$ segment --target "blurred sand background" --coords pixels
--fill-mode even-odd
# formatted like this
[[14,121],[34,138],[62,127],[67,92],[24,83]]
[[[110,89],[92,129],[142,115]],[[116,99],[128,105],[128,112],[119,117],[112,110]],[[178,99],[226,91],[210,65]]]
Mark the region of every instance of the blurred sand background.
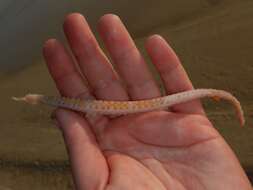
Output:
[[[216,103],[212,101],[204,101],[208,115],[213,122],[234,150],[248,174],[253,175],[253,88],[253,2],[249,0],[208,0],[182,1],[144,1],[119,3],[114,6],[97,5],[99,2],[90,2],[86,8],[82,8],[82,2],[76,4],[76,8],[72,10],[82,12],[91,23],[94,32],[97,19],[104,14],[109,12],[118,14],[122,18],[138,46],[148,60],[147,56],[143,47],[146,36],[156,33],[166,38],[178,54],[196,88],[205,87],[223,89],[230,91],[239,98],[245,111],[247,123],[245,128],[240,128],[231,106],[225,103]],[[29,92],[33,92],[45,94],[57,94],[55,87],[40,56],[42,41],[52,36],[53,32],[49,32],[39,39],[34,49],[36,55],[32,55],[31,64],[0,73],[1,106],[0,129],[0,190],[40,190],[73,189],[69,168],[68,159],[60,131],[53,127],[50,117],[51,109],[43,106],[33,107],[11,101],[10,96],[20,96]],[[66,11],[57,17],[59,31]],[[56,33],[62,39],[61,32]],[[95,16],[91,13],[96,9]]]

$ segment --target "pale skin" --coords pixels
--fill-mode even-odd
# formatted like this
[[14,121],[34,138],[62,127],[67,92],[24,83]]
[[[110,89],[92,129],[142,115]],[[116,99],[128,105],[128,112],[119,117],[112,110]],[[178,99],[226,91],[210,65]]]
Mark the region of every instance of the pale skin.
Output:
[[[241,166],[233,152],[205,115],[203,108],[199,101],[193,101],[172,107],[168,110],[155,111],[146,113],[128,115],[111,118],[103,116],[87,117],[79,113],[63,109],[56,109],[56,118],[63,135],[69,155],[73,177],[76,189],[81,190],[91,189],[96,190],[192,190],[236,190],[241,189],[248,190],[252,188]],[[99,46],[84,17],[76,12],[67,16],[64,22],[64,31],[73,54],[76,60],[76,64],[62,44],[54,39],[50,39],[45,43],[43,53],[50,73],[59,91],[62,96],[87,98],[92,94],[96,99],[113,100],[135,100],[148,99],[161,96],[159,88],[141,55],[119,17],[112,14],[108,14],[101,17],[98,23],[98,30],[116,69],[113,69],[112,65]],[[161,36],[153,35],[146,39],[145,46],[148,54],[161,77],[167,94],[171,94],[192,89],[192,84],[173,50]],[[79,65],[80,69],[76,69],[75,65]],[[86,83],[83,76],[87,79]]]

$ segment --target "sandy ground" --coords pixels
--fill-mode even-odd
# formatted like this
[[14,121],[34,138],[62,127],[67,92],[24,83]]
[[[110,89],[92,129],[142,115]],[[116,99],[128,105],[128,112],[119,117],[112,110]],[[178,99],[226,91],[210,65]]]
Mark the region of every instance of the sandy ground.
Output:
[[[249,1],[245,3],[237,4],[232,6],[218,7],[207,12],[201,13],[199,17],[189,19],[169,25],[164,24],[160,27],[147,32],[136,39],[137,44],[148,60],[143,48],[144,39],[147,34],[159,33],[166,38],[177,52],[192,80],[196,88],[205,87],[224,89],[234,93],[240,100],[245,110],[247,123],[245,128],[240,128],[238,123],[230,106],[225,103],[215,103],[211,101],[205,101],[204,104],[210,118],[234,150],[243,166],[248,173],[253,173],[253,128],[253,106],[252,102],[253,92],[253,47],[252,43],[253,39],[253,3]],[[43,106],[39,107],[31,107],[11,101],[10,97],[14,95],[19,96],[30,92],[34,92],[46,94],[57,94],[56,90],[43,62],[39,61],[31,66],[16,72],[1,76],[0,81],[1,97],[0,102],[1,106],[0,113],[1,130],[0,137],[0,190],[24,189],[41,189],[45,190],[56,189],[71,189],[72,187],[67,156],[66,152],[60,132],[55,128],[49,118],[52,109]]]

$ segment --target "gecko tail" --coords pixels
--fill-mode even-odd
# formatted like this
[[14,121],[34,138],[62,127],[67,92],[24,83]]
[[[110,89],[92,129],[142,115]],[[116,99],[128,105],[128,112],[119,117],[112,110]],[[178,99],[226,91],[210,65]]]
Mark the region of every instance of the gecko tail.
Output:
[[41,102],[44,97],[43,95],[35,94],[27,94],[26,96],[22,97],[12,97],[12,100],[17,101],[21,101],[31,104],[35,105],[41,103]]

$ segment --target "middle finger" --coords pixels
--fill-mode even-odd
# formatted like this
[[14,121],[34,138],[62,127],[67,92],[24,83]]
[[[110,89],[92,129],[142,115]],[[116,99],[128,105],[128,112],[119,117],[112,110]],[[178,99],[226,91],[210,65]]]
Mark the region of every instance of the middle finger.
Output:
[[99,31],[104,42],[121,76],[126,83],[127,90],[132,99],[136,100],[141,99],[147,99],[156,97],[160,96],[160,92],[158,87],[155,82],[152,75],[149,70],[141,54],[135,45],[134,42],[123,24],[118,16],[111,14],[107,14],[102,17],[99,22]]

